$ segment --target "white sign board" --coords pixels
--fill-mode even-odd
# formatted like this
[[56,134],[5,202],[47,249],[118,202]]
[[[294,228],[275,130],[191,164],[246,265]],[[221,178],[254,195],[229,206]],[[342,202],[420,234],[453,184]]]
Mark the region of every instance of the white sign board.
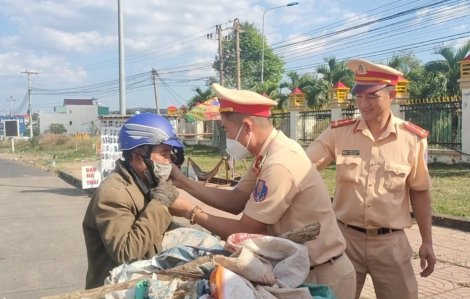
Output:
[[101,170],[103,178],[105,178],[114,170],[115,166],[115,161],[121,158],[122,154],[119,150],[118,139],[120,130],[122,126],[127,120],[130,116],[120,116],[122,117],[101,118],[101,122],[100,126],[101,130],[100,155]]
[[82,166],[82,189],[85,189],[96,188],[100,185],[101,181],[101,174],[97,166]]

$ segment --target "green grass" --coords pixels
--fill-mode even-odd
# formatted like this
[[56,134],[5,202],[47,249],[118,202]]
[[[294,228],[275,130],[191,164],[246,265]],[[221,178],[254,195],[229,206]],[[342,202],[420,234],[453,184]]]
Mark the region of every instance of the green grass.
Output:
[[[432,200],[432,212],[436,213],[461,217],[470,218],[470,164],[458,164],[448,165],[436,163],[437,164],[429,164],[429,170],[432,182],[431,194]],[[192,157],[201,168],[206,171],[212,170],[221,157],[216,149],[199,146],[189,146],[185,152],[186,156]],[[335,165],[331,165],[320,172],[326,184],[330,194],[333,195],[336,183],[336,169]],[[246,170],[242,162],[237,162],[236,167],[236,173],[240,175]],[[219,171],[219,177],[224,177],[223,171]]]
[[470,164],[457,164],[453,165],[437,164],[430,164],[429,169],[432,182],[431,192],[433,213],[436,213],[461,217],[470,218]]
[[[470,218],[470,164],[456,164],[452,165],[438,164],[430,164],[429,169],[433,187],[431,191],[433,213]],[[44,165],[51,164],[53,156],[56,156],[57,169],[61,164],[86,160],[91,162],[100,160],[98,156],[93,148],[91,140],[75,140],[74,137],[66,135],[58,135],[50,137],[42,137],[38,145],[34,149],[28,141],[20,141],[15,144],[16,152],[48,158],[38,159],[35,163]],[[220,161],[221,157],[217,149],[205,146],[188,146],[185,150],[185,156],[192,158],[203,171],[211,171],[216,165]],[[336,170],[335,165],[331,165],[320,172],[323,178],[331,195],[333,196],[336,182]],[[244,162],[235,162],[235,177],[238,177],[247,171]],[[11,142],[0,142],[0,152],[7,152],[11,151]],[[221,178],[225,178],[225,169],[222,165],[217,176]],[[253,158],[248,158],[246,161],[248,167],[252,163]],[[188,165],[186,160],[184,166]]]

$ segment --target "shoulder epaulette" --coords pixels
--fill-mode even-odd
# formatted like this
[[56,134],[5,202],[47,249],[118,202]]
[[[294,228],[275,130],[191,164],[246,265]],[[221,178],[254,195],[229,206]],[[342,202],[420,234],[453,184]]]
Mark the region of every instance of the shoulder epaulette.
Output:
[[342,120],[332,121],[331,124],[331,128],[335,128],[347,125],[353,124],[358,120],[356,119],[344,119]]
[[428,136],[429,132],[426,130],[410,122],[406,121],[404,123],[405,128],[406,128],[410,131],[423,138],[425,138]]

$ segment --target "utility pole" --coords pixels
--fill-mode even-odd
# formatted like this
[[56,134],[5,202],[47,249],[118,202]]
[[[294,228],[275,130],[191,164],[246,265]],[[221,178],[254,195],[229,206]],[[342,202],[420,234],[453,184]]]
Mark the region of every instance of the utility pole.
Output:
[[160,115],[160,111],[158,95],[157,80],[157,76],[158,76],[157,72],[154,68],[152,69],[153,79],[154,88],[155,98],[157,114]]
[[11,98],[6,100],[10,102],[10,117],[13,116],[13,102],[17,100],[12,99],[12,96],[9,97]]
[[240,41],[239,36],[240,32],[245,32],[241,30],[240,29],[240,24],[238,19],[237,17],[234,21],[234,29],[236,37],[236,53],[237,73],[237,89],[240,90],[241,88],[241,78],[240,59]]
[[121,4],[121,0],[118,0],[118,28],[119,42],[118,40],[119,46],[119,83],[120,115],[126,115],[126,107],[125,74],[124,49],[123,23],[123,13]]
[[33,72],[26,70],[23,72],[20,73],[26,73],[28,77],[28,86],[29,104],[29,118],[30,136],[32,139],[33,135],[33,130],[32,125],[33,121],[32,114],[32,98],[31,93],[32,89],[31,84],[31,74],[38,74],[37,72]]
[[224,86],[224,81],[223,54],[223,41],[222,30],[221,25],[217,25],[218,41],[219,62],[220,84],[222,86]]
[[[216,25],[216,31],[218,43],[219,64],[220,83],[221,87],[225,85],[224,70],[224,66],[223,47],[223,41],[225,41],[224,36],[223,38],[222,31],[225,29],[222,29],[222,25]],[[211,34],[207,34],[207,39],[210,40],[214,40],[212,32]]]

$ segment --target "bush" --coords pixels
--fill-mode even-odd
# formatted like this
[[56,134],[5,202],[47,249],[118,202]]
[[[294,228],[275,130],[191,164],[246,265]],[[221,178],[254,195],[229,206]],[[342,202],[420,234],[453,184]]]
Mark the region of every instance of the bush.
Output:
[[67,132],[67,131],[63,124],[51,124],[49,127],[48,132],[54,134],[62,134]]

